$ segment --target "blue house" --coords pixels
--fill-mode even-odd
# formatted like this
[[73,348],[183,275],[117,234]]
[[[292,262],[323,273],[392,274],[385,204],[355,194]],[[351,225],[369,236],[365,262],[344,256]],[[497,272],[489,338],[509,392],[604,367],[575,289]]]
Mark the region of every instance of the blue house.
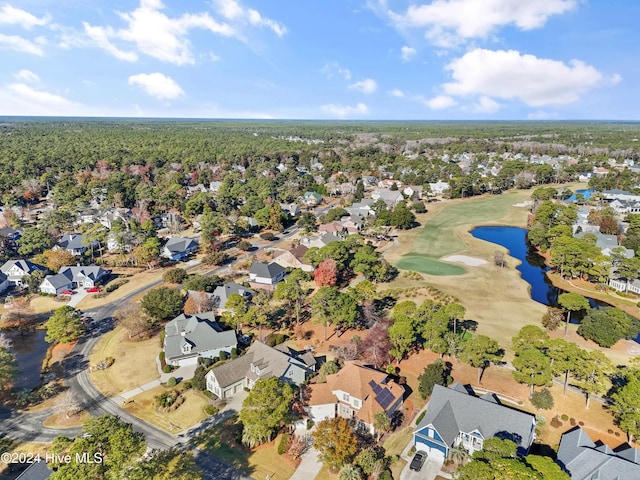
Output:
[[503,405],[494,394],[488,394],[478,397],[472,389],[457,382],[449,388],[435,385],[425,416],[414,432],[414,443],[416,450],[422,450],[433,456],[447,457],[451,448],[462,447],[471,454],[482,449],[484,440],[494,437],[511,440],[516,443],[519,455],[527,455],[535,437],[535,416]]

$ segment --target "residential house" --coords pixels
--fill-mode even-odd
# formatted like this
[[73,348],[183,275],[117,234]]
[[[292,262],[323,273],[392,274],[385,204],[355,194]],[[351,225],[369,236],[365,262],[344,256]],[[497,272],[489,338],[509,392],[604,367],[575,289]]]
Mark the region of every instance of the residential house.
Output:
[[392,189],[394,185],[399,189],[403,187],[403,183],[401,181],[390,179],[383,179],[378,182],[378,187],[381,189]]
[[314,270],[313,266],[304,262],[304,256],[308,248],[301,244],[294,248],[287,250],[274,251],[272,258],[274,262],[285,268],[298,268],[308,272],[313,272]]
[[303,201],[305,205],[310,206],[314,206],[319,205],[322,201],[322,197],[319,193],[311,192],[308,191],[304,193],[303,197]]
[[215,322],[215,316],[213,312],[201,313],[203,314],[189,315],[182,314],[167,323],[165,327],[165,335],[163,349],[165,353],[165,363],[176,366],[196,365],[199,357],[212,358],[219,356],[223,351],[229,354],[237,347],[237,338],[234,330],[223,330],[219,323]]
[[214,182],[210,182],[209,188],[211,192],[216,193],[217,193],[222,184],[222,182],[220,181],[212,181]]
[[80,234],[65,234],[53,248],[53,250],[64,249],[72,255],[77,256],[83,255],[86,252],[88,248],[95,248],[99,245],[97,241],[86,241],[84,235]]
[[326,376],[326,383],[309,384],[305,393],[307,397],[306,408],[309,418],[315,422],[338,416],[354,420],[357,428],[374,434],[375,414],[383,412],[390,417],[402,406],[405,392],[404,388],[395,382],[385,373],[359,364],[355,362],[345,362],[345,366],[338,373]]
[[599,231],[595,232],[582,231],[574,234],[574,237],[581,238],[588,234],[596,236],[596,245],[601,251],[603,255],[611,256],[612,251],[619,248],[626,258],[632,258],[634,255],[634,251],[619,245],[618,242],[618,237],[615,235],[608,235],[600,233]]
[[369,188],[377,186],[379,181],[377,177],[368,175],[365,175],[360,178],[365,188]]
[[132,214],[131,209],[125,208],[115,208],[106,212],[101,216],[99,218],[99,222],[108,229],[112,229],[114,222],[120,219],[126,227],[129,223],[129,220]]
[[602,167],[594,167],[593,170],[593,174],[597,176],[603,176],[607,175],[610,171],[609,169]]
[[216,287],[210,297],[213,309],[219,312],[226,310],[226,304],[229,297],[233,294],[238,294],[248,302],[255,293],[254,291],[234,282],[228,282],[226,284]]
[[31,275],[37,271],[46,272],[45,268],[39,265],[33,263],[27,260],[9,260],[0,267],[0,271],[7,276],[10,283],[15,286],[23,286],[23,278],[27,275]]
[[450,187],[449,183],[441,181],[440,181],[433,183],[429,183],[429,190],[431,195],[441,195],[443,194],[450,189]]
[[372,192],[371,198],[376,201],[381,200],[386,204],[388,211],[393,209],[402,201],[404,201],[404,197],[400,191],[396,191],[381,189],[377,189]]
[[570,476],[572,480],[607,480],[640,479],[640,451],[626,443],[614,450],[600,441],[594,442],[581,427],[575,427],[562,435],[557,454],[557,462]]
[[199,246],[196,240],[184,237],[170,237],[163,247],[161,254],[162,257],[175,261],[182,260],[198,250]]
[[281,206],[282,211],[289,215],[291,218],[298,216],[301,212],[299,206],[295,203],[280,203],[280,208]]
[[363,199],[359,202],[354,203],[350,206],[344,209],[351,215],[357,215],[365,217],[371,215],[375,215],[375,211],[371,207],[376,201],[372,199]]
[[95,265],[88,266],[67,266],[61,267],[58,274],[52,275],[47,275],[43,280],[40,286],[40,291],[44,293],[56,295],[65,290],[71,290],[77,288],[88,288],[95,287],[97,283],[109,275],[109,271]]
[[423,190],[423,186],[406,186],[403,190],[403,194],[405,195],[410,199],[422,199]]
[[190,185],[189,184],[186,188],[186,194],[187,198],[191,197],[199,193],[207,193],[208,191],[206,187],[201,183],[198,184],[194,186]]
[[276,285],[283,279],[286,274],[286,269],[274,262],[269,263],[259,262],[254,262],[251,267],[249,275],[249,283],[252,288],[258,288],[271,291],[275,290]]
[[227,363],[212,369],[206,374],[206,383],[207,389],[221,399],[228,399],[245,388],[252,389],[257,380],[275,377],[291,384],[299,386],[306,381],[315,370],[316,361],[312,354],[308,352],[301,354],[283,346],[273,348],[259,341],[255,341],[245,354]]
[[14,242],[20,239],[21,237],[21,232],[10,227],[2,227],[4,228],[0,228],[0,237],[5,238],[10,241]]
[[341,241],[344,239],[334,233],[327,233],[322,235],[316,236],[304,236],[300,237],[300,244],[308,248],[312,248],[314,247],[321,248],[335,241]]
[[14,480],[46,480],[50,478],[54,473],[53,469],[53,464],[49,463],[43,459],[44,460],[35,460],[31,463],[29,463],[26,469],[20,474]]
[[535,437],[536,420],[534,415],[502,405],[496,396],[488,393],[480,397],[476,396],[472,389],[457,382],[448,388],[439,385],[435,385],[424,417],[414,432],[414,443],[416,450],[423,450],[431,456],[447,457],[451,448],[462,447],[471,454],[482,449],[484,440],[494,437],[512,440],[517,444],[517,452],[521,455],[527,455]]

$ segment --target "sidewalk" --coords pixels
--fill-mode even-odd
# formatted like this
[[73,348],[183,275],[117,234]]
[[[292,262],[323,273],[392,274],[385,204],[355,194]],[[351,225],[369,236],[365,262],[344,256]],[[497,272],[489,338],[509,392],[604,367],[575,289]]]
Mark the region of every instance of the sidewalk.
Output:
[[311,446],[301,457],[301,462],[289,480],[313,480],[318,474],[323,465],[318,456],[318,451]]

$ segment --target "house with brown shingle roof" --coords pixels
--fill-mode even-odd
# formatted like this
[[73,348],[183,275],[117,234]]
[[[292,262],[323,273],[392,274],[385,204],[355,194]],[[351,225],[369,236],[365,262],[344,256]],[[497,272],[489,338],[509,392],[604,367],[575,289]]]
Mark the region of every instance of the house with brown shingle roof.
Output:
[[358,428],[368,432],[374,434],[375,415],[380,412],[384,412],[389,417],[402,406],[405,391],[403,387],[392,380],[386,373],[361,365],[356,362],[346,362],[344,367],[336,374],[328,375],[326,383],[312,384],[307,387],[305,394],[307,401],[307,412],[310,418],[316,422],[338,416],[354,420]]
[[308,249],[305,245],[299,245],[298,246],[289,250],[282,250],[278,253],[275,249],[272,258],[274,262],[285,268],[299,268],[307,272],[311,272],[314,270],[313,266],[304,262],[304,255]]

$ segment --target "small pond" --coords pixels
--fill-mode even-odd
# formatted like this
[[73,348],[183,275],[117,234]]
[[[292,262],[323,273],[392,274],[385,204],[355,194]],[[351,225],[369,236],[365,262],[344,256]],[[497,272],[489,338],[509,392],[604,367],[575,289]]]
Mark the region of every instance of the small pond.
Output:
[[50,344],[44,340],[45,334],[45,330],[38,330],[22,335],[19,333],[11,333],[6,335],[12,340],[12,346],[11,350],[14,354],[18,363],[19,374],[16,380],[15,387],[19,389],[31,389],[37,386],[40,382],[40,377],[42,365],[44,359],[48,348]]

